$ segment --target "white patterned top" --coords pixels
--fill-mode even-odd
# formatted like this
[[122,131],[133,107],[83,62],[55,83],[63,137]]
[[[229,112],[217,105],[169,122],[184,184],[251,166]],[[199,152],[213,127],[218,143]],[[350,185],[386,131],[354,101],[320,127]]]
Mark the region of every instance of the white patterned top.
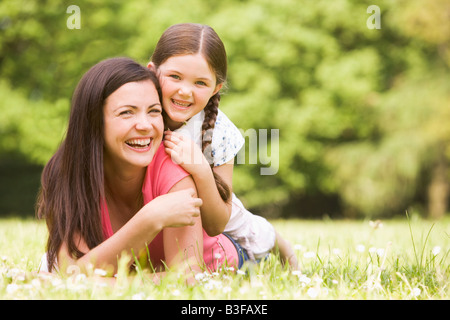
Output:
[[[245,140],[240,131],[228,117],[219,109],[218,113],[213,131],[213,136],[210,149],[206,149],[205,151],[211,150],[212,158],[207,156],[208,161],[216,166],[222,165],[228,162],[234,158],[245,143]],[[174,131],[185,135],[192,139],[195,143],[201,147],[202,143],[201,130],[202,124],[204,120],[204,111],[202,110],[186,122],[186,124]]]

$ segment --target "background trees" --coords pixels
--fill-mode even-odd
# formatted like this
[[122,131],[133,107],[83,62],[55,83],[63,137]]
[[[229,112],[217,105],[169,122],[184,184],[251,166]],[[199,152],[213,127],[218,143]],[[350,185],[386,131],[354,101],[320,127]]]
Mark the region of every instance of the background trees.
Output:
[[[78,80],[90,66],[103,59],[115,56],[129,56],[146,64],[161,33],[170,25],[181,22],[197,22],[212,25],[226,45],[229,60],[228,89],[221,102],[221,109],[242,129],[279,129],[279,169],[276,175],[260,175],[261,163],[236,165],[234,183],[235,192],[256,212],[269,216],[316,216],[377,217],[401,214],[412,208],[434,217],[441,217],[447,210],[449,188],[448,180],[450,105],[450,5],[444,0],[355,1],[257,0],[216,2],[196,0],[64,1],[31,1],[3,0],[0,4],[0,148],[0,214],[15,212],[17,203],[23,203],[20,196],[7,192],[36,180],[27,192],[36,195],[37,174],[19,177],[21,169],[12,169],[19,161],[40,166],[46,163],[63,137],[72,93]],[[381,9],[381,29],[368,29],[366,23],[370,15],[365,10],[374,3]],[[67,6],[80,6],[81,29],[67,29]]]

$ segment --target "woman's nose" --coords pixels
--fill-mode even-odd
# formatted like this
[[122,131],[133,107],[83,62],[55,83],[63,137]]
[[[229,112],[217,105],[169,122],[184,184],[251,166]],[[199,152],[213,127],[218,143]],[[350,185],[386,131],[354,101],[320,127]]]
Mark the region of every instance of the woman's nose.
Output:
[[151,121],[147,114],[144,114],[137,117],[136,128],[137,130],[142,131],[150,131],[152,127]]

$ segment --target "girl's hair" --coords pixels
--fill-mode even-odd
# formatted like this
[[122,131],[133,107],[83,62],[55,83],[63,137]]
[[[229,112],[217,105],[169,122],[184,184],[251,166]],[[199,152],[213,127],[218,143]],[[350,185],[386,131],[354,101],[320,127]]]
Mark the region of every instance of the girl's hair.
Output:
[[90,249],[104,241],[101,220],[101,202],[104,198],[104,170],[103,166],[104,136],[103,109],[106,98],[123,85],[127,83],[148,80],[153,81],[161,100],[161,92],[157,76],[149,69],[128,58],[111,58],[103,61],[95,65],[83,76],[74,92],[72,99],[70,116],[66,136],[56,152],[44,168],[41,177],[41,185],[36,206],[37,216],[46,219],[49,235],[47,246],[48,269],[52,269],[62,244],[66,243],[70,256],[79,258],[84,255],[78,248],[75,236],[80,236]]
[[[216,84],[225,84],[227,75],[227,60],[226,51],[223,43],[215,31],[210,26],[191,23],[175,24],[168,28],[162,35],[157,44],[151,59],[157,69],[170,57],[181,55],[195,54],[201,53],[216,76]],[[202,127],[202,151],[212,151],[208,147],[212,142],[212,134],[218,112],[220,97],[220,93],[218,92],[210,98],[204,109],[205,117]],[[229,186],[217,175],[213,172],[217,187],[221,196],[224,201],[229,201],[231,194]],[[213,158],[209,155],[205,154],[208,160]]]

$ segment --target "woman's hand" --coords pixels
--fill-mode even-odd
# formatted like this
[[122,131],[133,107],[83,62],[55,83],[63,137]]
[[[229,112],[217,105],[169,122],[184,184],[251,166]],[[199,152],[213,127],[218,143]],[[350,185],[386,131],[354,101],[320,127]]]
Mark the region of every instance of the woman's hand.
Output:
[[178,133],[170,131],[165,131],[164,141],[165,151],[171,158],[175,163],[183,167],[187,171],[194,176],[202,173],[202,170],[211,170],[208,163],[203,154],[200,148],[196,145],[194,141]]
[[152,216],[158,216],[162,224],[161,228],[172,227],[193,226],[196,220],[195,218],[200,216],[200,208],[202,204],[202,200],[196,197],[196,191],[192,188],[182,190],[173,192],[163,195],[157,197],[144,206],[140,211],[147,212]]

